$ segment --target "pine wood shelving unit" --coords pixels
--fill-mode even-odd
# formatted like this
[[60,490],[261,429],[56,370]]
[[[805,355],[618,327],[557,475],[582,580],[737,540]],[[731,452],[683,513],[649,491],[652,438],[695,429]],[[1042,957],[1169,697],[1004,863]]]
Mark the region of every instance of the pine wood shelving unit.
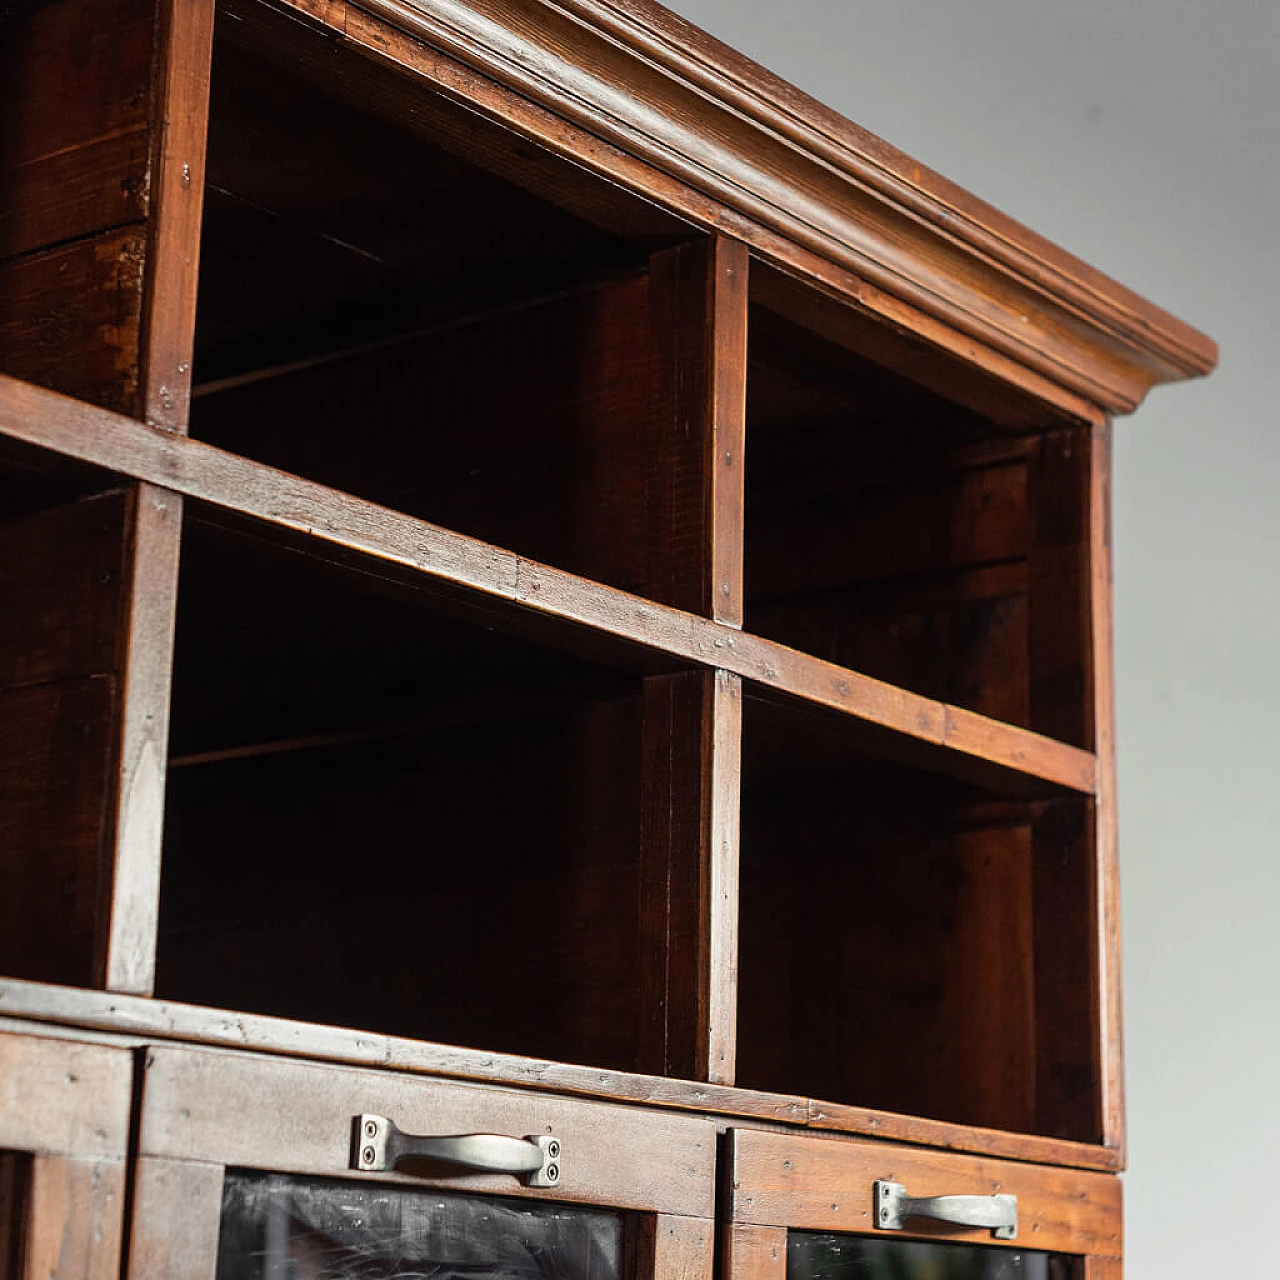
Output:
[[[457,1266],[518,1266],[472,1222],[465,1258],[415,1223],[424,1184],[456,1225],[485,1205],[570,1275],[795,1280],[851,1250],[932,1266],[975,1245],[1030,1250],[1027,1275],[1118,1277],[1123,1121],[1108,522],[1111,423],[1156,384],[1208,373],[1214,344],[646,0],[56,0],[0,8],[0,878],[0,1057],[27,1086],[0,1089],[0,1276],[258,1276],[328,1239],[339,1274],[394,1247]],[[383,1111],[406,1131],[555,1134],[565,1171],[551,1191],[505,1173],[349,1168],[352,1116]],[[912,1218],[901,1235],[876,1229],[881,1180],[920,1196],[1017,1194],[1018,1236]],[[376,1239],[343,1218],[324,1178],[373,1184],[401,1216]]]

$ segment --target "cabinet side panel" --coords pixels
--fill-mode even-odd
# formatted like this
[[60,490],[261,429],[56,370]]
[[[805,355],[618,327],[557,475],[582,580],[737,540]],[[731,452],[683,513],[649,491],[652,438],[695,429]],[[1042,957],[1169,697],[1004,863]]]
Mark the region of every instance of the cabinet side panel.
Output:
[[1090,497],[1090,540],[1093,635],[1095,747],[1098,761],[1095,864],[1096,964],[1095,986],[1098,994],[1099,1012],[1103,1137],[1106,1144],[1123,1154],[1126,1144],[1121,986],[1120,900],[1117,826],[1113,628],[1113,573],[1111,535],[1111,423],[1096,427],[1093,438]]
[[127,531],[133,507],[128,495],[113,493],[0,525],[0,595],[5,603],[0,628],[0,740],[6,765],[0,780],[0,858],[6,886],[0,907],[0,971],[13,976],[86,985],[93,981],[100,934],[99,904],[105,887],[111,774],[115,756],[114,726],[118,711],[120,650],[118,640],[128,562]]

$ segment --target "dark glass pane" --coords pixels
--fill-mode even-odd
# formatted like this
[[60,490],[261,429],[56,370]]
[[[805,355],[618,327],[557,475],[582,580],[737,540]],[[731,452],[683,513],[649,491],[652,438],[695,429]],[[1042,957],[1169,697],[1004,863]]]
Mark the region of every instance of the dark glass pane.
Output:
[[216,1280],[564,1280],[621,1280],[622,1222],[617,1214],[565,1206],[443,1193],[409,1187],[346,1183],[274,1175],[228,1172],[224,1189]]
[[788,1236],[787,1280],[1073,1280],[1076,1273],[1072,1259],[1044,1253],[978,1245],[925,1242],[839,1234],[790,1232]]

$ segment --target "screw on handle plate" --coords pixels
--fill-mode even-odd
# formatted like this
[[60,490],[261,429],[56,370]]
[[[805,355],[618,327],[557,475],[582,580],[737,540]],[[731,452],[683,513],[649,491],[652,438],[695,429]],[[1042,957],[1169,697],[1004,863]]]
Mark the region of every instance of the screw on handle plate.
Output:
[[387,1117],[366,1113],[353,1117],[350,1167],[362,1171],[383,1171],[396,1169],[405,1161],[421,1161],[456,1166],[461,1169],[493,1173],[511,1173],[528,1187],[547,1188],[558,1185],[562,1173],[563,1156],[561,1140],[552,1135],[536,1135],[520,1138],[491,1134],[435,1135],[414,1135],[403,1132]]
[[994,1239],[1015,1240],[1017,1233],[1017,1196],[1000,1194],[990,1196],[958,1195],[927,1197],[910,1197],[902,1184],[878,1179],[874,1188],[875,1224],[881,1230],[904,1230],[908,1219],[925,1219],[965,1227],[990,1229]]

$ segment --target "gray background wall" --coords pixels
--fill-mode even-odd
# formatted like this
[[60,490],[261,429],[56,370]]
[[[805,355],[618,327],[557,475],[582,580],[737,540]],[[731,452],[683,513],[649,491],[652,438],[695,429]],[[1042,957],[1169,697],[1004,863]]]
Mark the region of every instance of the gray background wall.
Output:
[[1126,1198],[1129,1280],[1279,1276],[1275,1246],[1264,1237],[1271,1213],[1252,1207],[1275,1186],[1280,1107],[1280,512],[1273,497],[1280,479],[1280,355],[1275,350],[1280,293],[1280,0],[674,0],[672,8],[876,133],[1218,339],[1223,365],[1210,381],[1155,391],[1137,415],[1118,424],[1115,487],[1118,715],[1130,1155]]

